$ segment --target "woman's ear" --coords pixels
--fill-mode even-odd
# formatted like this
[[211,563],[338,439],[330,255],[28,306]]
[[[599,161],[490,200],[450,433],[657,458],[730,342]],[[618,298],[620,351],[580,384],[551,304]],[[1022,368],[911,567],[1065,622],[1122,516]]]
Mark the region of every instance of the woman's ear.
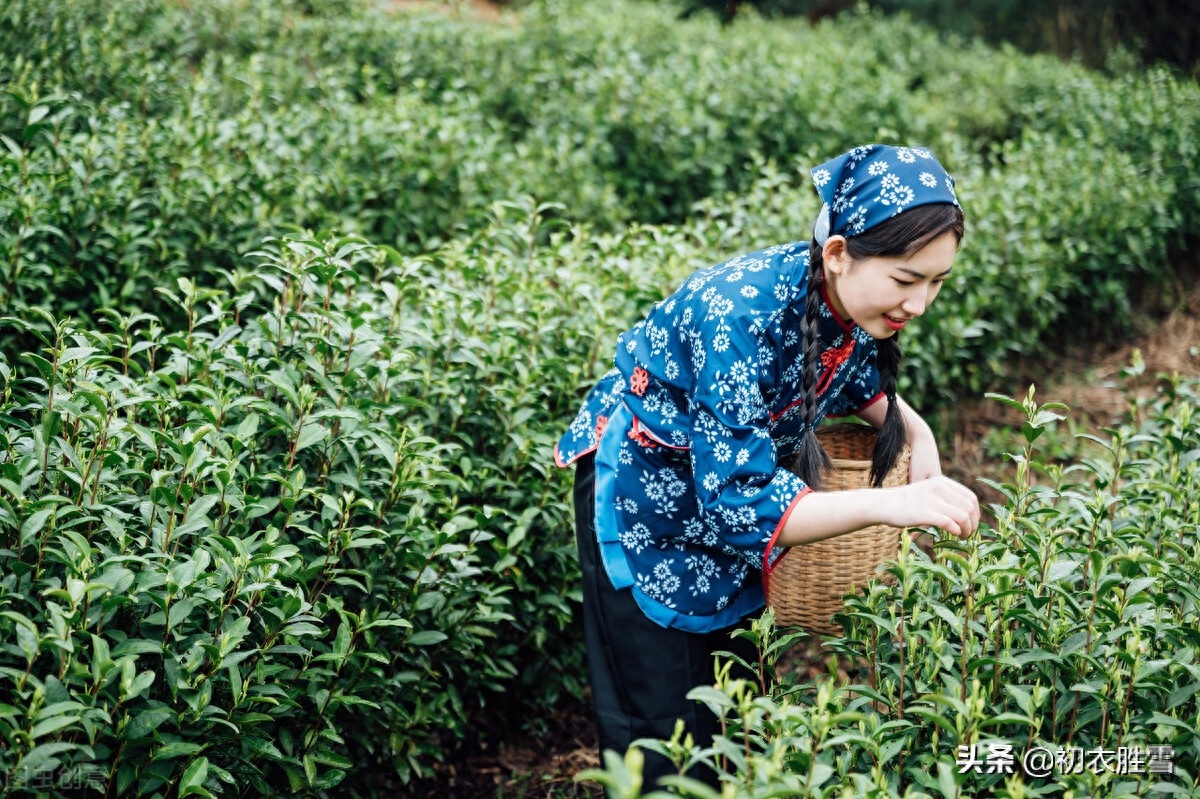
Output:
[[846,244],[846,238],[841,235],[833,235],[828,238],[822,248],[822,256],[825,269],[830,273],[836,276],[842,275],[849,265],[850,260]]

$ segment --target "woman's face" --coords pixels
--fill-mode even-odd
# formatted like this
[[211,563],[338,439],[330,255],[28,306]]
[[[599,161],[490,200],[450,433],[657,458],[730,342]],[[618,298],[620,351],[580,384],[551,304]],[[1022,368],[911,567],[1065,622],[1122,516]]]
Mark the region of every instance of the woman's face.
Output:
[[869,257],[858,260],[851,259],[846,249],[844,236],[831,236],[824,248],[824,267],[830,301],[837,314],[845,320],[856,323],[876,339],[889,338],[901,330],[909,320],[924,313],[937,295],[951,268],[957,249],[957,236],[948,231],[908,257]]

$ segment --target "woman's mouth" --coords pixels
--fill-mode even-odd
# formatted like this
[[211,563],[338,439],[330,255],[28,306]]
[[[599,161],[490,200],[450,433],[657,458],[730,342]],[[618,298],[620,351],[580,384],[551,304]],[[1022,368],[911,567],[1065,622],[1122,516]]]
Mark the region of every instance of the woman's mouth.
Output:
[[904,328],[908,320],[906,319],[897,319],[885,314],[884,317],[885,323],[892,331],[899,331]]

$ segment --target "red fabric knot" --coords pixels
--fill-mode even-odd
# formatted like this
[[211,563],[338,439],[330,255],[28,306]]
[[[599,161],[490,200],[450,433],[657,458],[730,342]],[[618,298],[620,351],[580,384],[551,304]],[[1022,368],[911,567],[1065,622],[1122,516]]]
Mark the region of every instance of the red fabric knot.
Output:
[[599,442],[608,423],[608,417],[601,415],[597,416],[597,417],[594,429],[594,437],[597,443]]
[[821,375],[815,388],[815,392],[819,394],[826,390],[831,382],[838,366],[848,359],[855,346],[855,341],[853,337],[847,336],[845,342],[841,346],[831,347],[820,354],[820,363],[825,369]]
[[820,360],[823,367],[830,368],[834,368],[844,362],[849,357],[855,346],[855,338],[847,336],[846,341],[840,346],[829,348],[820,355]]
[[644,394],[648,387],[649,381],[649,373],[643,368],[639,366],[634,369],[630,382],[630,388],[633,393],[640,397]]
[[644,432],[636,425],[628,432],[628,437],[644,448],[649,449],[655,449],[659,445],[649,435]]

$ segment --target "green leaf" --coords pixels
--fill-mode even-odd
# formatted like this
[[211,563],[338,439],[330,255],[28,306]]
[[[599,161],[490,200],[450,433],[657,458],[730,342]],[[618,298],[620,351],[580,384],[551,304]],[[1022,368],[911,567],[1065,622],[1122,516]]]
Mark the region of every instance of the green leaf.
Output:
[[329,435],[330,431],[318,423],[306,423],[302,428],[298,437],[296,447],[296,452],[299,452],[308,447],[323,440]]
[[439,631],[433,631],[428,630],[416,632],[407,639],[407,643],[416,646],[424,646],[433,645],[441,642],[447,640],[447,635]]
[[208,773],[209,764],[206,757],[201,757],[192,761],[182,775],[179,785],[179,798],[194,795],[213,799],[213,795],[203,787]]
[[194,755],[200,753],[204,748],[202,745],[184,741],[171,741],[158,748],[153,754],[152,759],[156,761],[167,760]]

